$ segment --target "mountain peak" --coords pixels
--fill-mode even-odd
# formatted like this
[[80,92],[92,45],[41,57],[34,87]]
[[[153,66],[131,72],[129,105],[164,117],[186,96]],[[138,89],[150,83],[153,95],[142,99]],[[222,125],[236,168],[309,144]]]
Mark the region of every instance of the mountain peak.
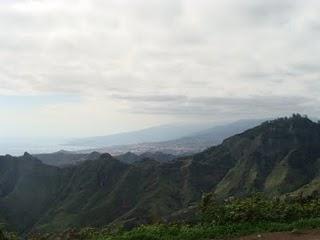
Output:
[[26,152],[25,152],[22,157],[22,158],[27,160],[31,162],[38,163],[42,163],[39,159],[31,155],[30,153]]
[[315,177],[320,170],[317,164],[320,157],[319,142],[320,144],[320,124],[313,122],[306,116],[302,116],[299,114],[295,114],[290,117],[281,118],[271,121],[267,121],[259,126],[227,139],[223,144],[208,150],[195,156],[194,159],[217,166],[221,165],[223,169],[227,169],[223,178],[216,187],[215,193],[221,196],[241,195],[256,191],[275,193],[282,193],[294,191],[310,181]]
[[[252,139],[258,137],[262,137],[269,140],[282,138],[284,140],[290,141],[294,139],[297,140],[299,139],[304,141],[305,140],[307,141],[320,137],[320,125],[310,120],[307,116],[303,116],[299,114],[294,114],[290,117],[285,117],[276,119],[271,121],[267,121],[256,127],[246,131],[239,135],[245,137]],[[227,140],[233,139],[233,136]],[[307,135],[309,136],[309,140],[308,139]]]
[[295,114],[294,113],[291,117],[287,117],[279,118],[274,120],[268,121],[265,123],[270,124],[279,125],[292,124],[296,126],[304,127],[310,125],[315,125],[316,123],[309,119],[307,115]]
[[23,157],[26,158],[31,159],[34,157],[32,155],[27,152],[24,152]]
[[100,158],[103,159],[107,160],[112,159],[114,158],[108,153],[104,153],[100,155]]

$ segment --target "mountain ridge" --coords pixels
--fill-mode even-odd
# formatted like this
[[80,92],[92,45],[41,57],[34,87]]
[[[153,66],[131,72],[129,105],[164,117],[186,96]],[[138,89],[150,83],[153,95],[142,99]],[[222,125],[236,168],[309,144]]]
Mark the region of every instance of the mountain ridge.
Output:
[[90,137],[84,138],[76,139],[65,144],[66,146],[70,145],[81,146],[90,146],[93,148],[104,147],[114,145],[120,145],[137,144],[145,142],[155,142],[171,140],[191,135],[203,130],[207,128],[208,123],[204,124],[169,124],[151,127],[139,130],[114,134],[103,136]]
[[143,142],[135,144],[125,145],[115,145],[107,147],[98,148],[86,150],[78,151],[80,153],[84,153],[92,151],[92,150],[100,152],[108,152],[114,155],[119,155],[123,154],[127,152],[131,152],[137,154],[142,154],[145,152],[162,152],[166,154],[181,155],[190,155],[202,151],[211,146],[219,144],[226,138],[256,126],[263,122],[265,120],[257,119],[250,119],[246,120],[241,120],[224,125],[220,125],[203,130],[190,135],[186,136],[176,139],[166,141],[158,142]]
[[[123,163],[108,154],[102,154],[97,159],[85,161],[77,165],[60,168],[45,165],[28,154],[19,158],[8,156],[0,157],[1,174],[0,183],[0,219],[5,219],[9,225],[16,226],[20,232],[33,230],[42,231],[53,231],[73,227],[82,227],[86,226],[101,227],[110,224],[120,224],[129,228],[140,224],[155,223],[161,221],[172,214],[181,210],[197,204],[204,192],[212,192],[221,199],[231,196],[243,196],[258,192],[265,192],[270,196],[274,196],[303,194],[308,195],[320,190],[320,124],[299,115],[295,115],[290,118],[282,118],[272,121],[267,121],[256,127],[226,139],[219,145],[211,147],[200,153],[161,163],[150,159],[146,159],[130,164]],[[37,199],[30,193],[32,188],[37,190],[33,193],[37,195],[39,190],[42,197]],[[11,187],[8,191],[5,187],[10,181]],[[58,198],[52,199],[49,193],[53,193]],[[20,203],[18,199],[26,199],[25,204]],[[36,206],[40,206],[33,212],[28,211]]]

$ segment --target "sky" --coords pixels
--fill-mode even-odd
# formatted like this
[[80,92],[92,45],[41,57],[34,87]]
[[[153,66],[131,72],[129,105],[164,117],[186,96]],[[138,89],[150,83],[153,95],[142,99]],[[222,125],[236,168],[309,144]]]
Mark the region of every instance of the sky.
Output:
[[108,134],[175,122],[209,121],[218,122],[252,118],[265,118],[288,115],[295,111],[315,117],[319,116],[320,86],[319,76],[320,70],[320,1],[314,0],[106,0],[0,0],[0,134],[2,138],[15,136],[28,137],[48,136],[55,137],[76,137]]

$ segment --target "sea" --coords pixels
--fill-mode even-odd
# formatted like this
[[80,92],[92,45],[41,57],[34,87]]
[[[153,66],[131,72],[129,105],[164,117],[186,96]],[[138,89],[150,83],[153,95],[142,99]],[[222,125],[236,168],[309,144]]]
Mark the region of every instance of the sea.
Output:
[[0,140],[0,155],[7,155],[18,156],[22,155],[26,152],[31,154],[48,153],[56,152],[61,150],[70,151],[77,151],[85,149],[90,149],[90,147],[82,146],[74,146],[68,145],[69,139],[45,138],[4,138]]

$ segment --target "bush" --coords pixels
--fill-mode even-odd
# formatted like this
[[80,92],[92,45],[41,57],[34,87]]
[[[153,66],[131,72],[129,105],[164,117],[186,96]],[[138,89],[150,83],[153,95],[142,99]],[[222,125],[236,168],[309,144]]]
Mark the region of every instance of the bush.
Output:
[[303,197],[291,198],[287,197],[270,199],[261,194],[257,194],[249,197],[239,198],[231,198],[222,202],[216,200],[213,194],[204,195],[200,206],[202,214],[202,220],[207,223],[211,223],[219,225],[234,223],[255,222],[272,222],[287,223],[303,219],[314,218],[320,217],[320,201],[318,197],[301,198]]
[[118,227],[114,226],[103,229],[86,228],[82,229],[70,229],[58,234],[47,234],[43,235],[35,234],[27,239],[32,240],[134,240],[199,240],[240,236],[256,233],[267,232],[290,231],[294,229],[312,229],[320,227],[320,201],[317,196],[306,198],[298,197],[268,198],[261,194],[257,194],[249,197],[237,198],[230,198],[224,201],[218,201],[213,194],[208,194],[203,197],[200,205],[201,215],[201,220],[193,225],[181,224],[165,224],[145,225],[126,231]]
[[0,229],[0,240],[5,240],[5,237],[2,231]]
[[4,230],[4,225],[0,224],[0,240],[17,240],[19,239],[17,235],[14,233],[10,233]]

